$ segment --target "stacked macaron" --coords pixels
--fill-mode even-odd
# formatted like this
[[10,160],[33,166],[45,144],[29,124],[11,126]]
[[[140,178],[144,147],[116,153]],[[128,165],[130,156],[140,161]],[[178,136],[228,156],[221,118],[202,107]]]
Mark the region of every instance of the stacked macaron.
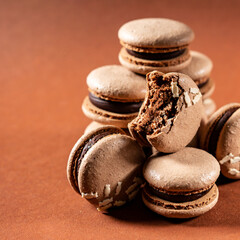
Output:
[[121,64],[131,70],[140,74],[146,74],[151,71],[156,70],[163,72],[173,72],[181,70],[189,64],[191,60],[191,56],[188,47],[191,42],[194,38],[194,32],[186,25],[177,21],[161,18],[147,18],[145,19],[140,19],[131,21],[123,25],[119,30],[118,35],[122,48],[119,54],[119,60]]
[[91,119],[101,124],[115,125],[121,128],[127,128],[127,124],[133,119],[137,116],[139,108],[140,108],[146,93],[146,87],[145,78],[134,73],[123,67],[119,65],[108,65],[106,66],[100,67],[92,71],[87,77],[87,83],[89,91],[89,95],[85,98],[82,107],[82,109],[85,115]]
[[181,72],[191,77],[195,82],[199,88],[203,96],[203,100],[204,108],[208,118],[216,109],[215,102],[209,98],[214,91],[215,85],[210,76],[212,69],[212,61],[205,55],[196,51],[191,51],[188,49],[189,45],[194,39],[194,33],[188,26],[180,22],[163,18],[146,18],[131,21],[124,24],[119,30],[118,35],[122,48],[119,54],[119,60],[122,65],[134,72],[144,75],[151,71],[156,70],[166,73],[169,72]]
[[[91,72],[87,77],[87,83],[89,94],[85,97],[82,107],[83,112],[92,121],[86,129],[84,135],[77,141],[70,154],[67,167],[67,176],[70,184],[75,191],[92,204],[100,211],[106,211],[111,208],[121,206],[133,199],[142,186],[142,200],[147,207],[158,214],[172,218],[189,218],[198,216],[212,209],[218,201],[218,188],[215,183],[221,171],[227,178],[240,179],[240,143],[238,139],[240,132],[240,104],[231,104],[224,107],[215,113],[216,105],[210,97],[214,90],[215,85],[210,76],[212,69],[212,61],[204,54],[189,50],[189,44],[194,40],[194,32],[186,25],[174,20],[158,18],[150,18],[131,21],[121,27],[118,34],[122,48],[119,54],[119,60],[122,65],[111,65],[99,67]],[[200,135],[203,150],[189,147]],[[150,149],[154,150],[152,155]]]

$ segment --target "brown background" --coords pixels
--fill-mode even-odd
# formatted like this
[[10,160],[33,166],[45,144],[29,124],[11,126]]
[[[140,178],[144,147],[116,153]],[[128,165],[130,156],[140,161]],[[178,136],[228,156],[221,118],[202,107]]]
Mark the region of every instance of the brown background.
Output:
[[239,190],[240,182],[221,181],[219,202],[213,210],[203,216],[187,221],[172,221],[156,215],[145,208],[139,199],[125,207],[112,211],[110,215],[105,215],[98,212],[71,189],[67,181],[65,172],[68,155],[73,145],[90,121],[81,112],[81,103],[87,91],[85,78],[92,69],[107,64],[118,64],[117,54],[120,48],[117,36],[118,29],[125,22],[136,18],[149,17],[167,17],[185,22],[195,30],[196,38],[191,47],[208,55],[214,62],[213,78],[216,82],[217,88],[213,96],[218,106],[231,102],[240,102],[239,87],[240,54],[239,50],[240,34],[239,1],[143,1],[139,0],[117,1],[48,1],[32,0],[11,1],[0,2],[0,121],[1,141],[0,154],[1,158],[0,177],[0,239],[203,239],[239,239],[240,213],[240,194]]

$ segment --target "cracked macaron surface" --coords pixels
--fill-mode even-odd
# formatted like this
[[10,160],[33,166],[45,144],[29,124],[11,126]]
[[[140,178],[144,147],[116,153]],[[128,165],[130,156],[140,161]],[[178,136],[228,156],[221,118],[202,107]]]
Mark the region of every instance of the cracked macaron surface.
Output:
[[151,145],[161,152],[175,152],[186,146],[192,139],[196,133],[200,124],[202,112],[202,96],[198,88],[191,78],[186,75],[179,73],[170,73],[166,74],[156,71],[154,71],[147,74],[147,79],[148,89],[143,103],[140,109],[138,116],[131,122],[127,125],[132,136],[138,140],[143,145]]
[[143,200],[147,207],[160,214],[168,217],[185,218],[194,217],[204,213],[212,208],[216,203],[218,199],[218,190],[215,184],[220,172],[220,168],[216,159],[210,154],[200,149],[190,148],[187,147],[175,153],[167,155],[161,155],[157,154],[150,157],[144,165],[143,172],[144,177],[147,182],[143,191]]
[[136,195],[142,183],[142,172],[141,174],[142,165],[145,159],[144,152],[134,139],[126,135],[121,129],[115,127],[105,126],[92,131],[82,136],[77,142],[73,148],[68,159],[67,174],[69,182],[73,189],[97,208],[98,210],[103,211],[115,206],[120,206],[133,199]]

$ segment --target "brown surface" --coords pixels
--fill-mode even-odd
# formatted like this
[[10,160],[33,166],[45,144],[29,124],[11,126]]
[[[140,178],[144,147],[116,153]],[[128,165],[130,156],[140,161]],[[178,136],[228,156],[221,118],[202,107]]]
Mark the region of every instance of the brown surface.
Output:
[[229,102],[240,102],[239,87],[239,44],[240,40],[239,25],[239,1],[169,1],[137,1],[129,0],[125,6],[121,1],[46,1],[34,0],[14,2],[10,0],[0,2],[0,66],[0,79],[1,83],[0,94],[1,133],[0,204],[0,239],[7,239],[177,239],[235,239],[239,238],[240,213],[240,194],[239,190],[240,182],[223,181],[219,187],[220,193],[219,202],[212,211],[195,219],[184,221],[172,221],[156,215],[145,208],[140,200],[133,202],[127,206],[113,211],[111,215],[104,215],[98,212],[72,190],[66,179],[66,166],[68,155],[73,145],[90,121],[82,115],[81,104],[87,92],[85,80],[88,73],[93,69],[102,65],[118,63],[117,57],[120,47],[117,37],[117,30],[125,21],[142,17],[167,17],[180,20],[190,25],[195,30],[196,38],[191,48],[207,54],[213,61],[214,67],[212,76],[216,83],[216,90],[213,97],[217,103],[218,107]]

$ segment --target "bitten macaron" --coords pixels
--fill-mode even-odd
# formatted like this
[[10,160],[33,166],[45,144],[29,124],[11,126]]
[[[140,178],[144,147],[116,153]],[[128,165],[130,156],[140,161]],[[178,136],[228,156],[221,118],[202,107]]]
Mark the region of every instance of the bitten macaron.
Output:
[[126,128],[128,123],[137,116],[139,108],[140,108],[146,93],[146,85],[145,78],[134,73],[123,67],[119,65],[108,65],[96,69],[91,72],[87,77],[87,83],[89,91],[89,95],[85,98],[82,105],[82,109],[85,115],[94,121],[104,124],[110,125],[114,125],[122,128]]
[[222,174],[226,177],[232,179],[240,179],[240,116],[240,103],[231,103],[222,107],[215,112],[210,118],[201,136],[202,140],[202,147],[207,151],[217,158],[220,164]]
[[211,154],[199,149],[187,147],[175,153],[167,155],[155,155],[150,157],[144,165],[143,172],[144,177],[147,182],[143,190],[142,196],[144,204],[153,211],[161,215],[171,218],[190,218],[198,216],[205,213],[214,207],[218,200],[218,189],[215,183],[220,173],[220,168],[218,162]]
[[192,78],[199,88],[203,96],[203,99],[209,98],[212,94],[213,93],[215,88],[215,84],[211,77],[210,76],[212,71],[213,65],[211,59],[202,53],[195,51],[190,51],[191,57],[191,61],[189,65],[183,69],[178,72],[180,72],[185,74]]
[[100,211],[104,211],[111,207],[121,206],[134,198],[139,190],[142,183],[142,165],[145,160],[145,156],[143,151],[136,141],[132,138],[128,136],[119,128],[107,126],[92,131],[84,135],[77,141],[70,154],[67,167],[67,177],[73,189],[92,204]]
[[191,78],[184,74],[178,73],[169,73],[165,74],[158,71],[154,71],[147,74],[146,79],[147,77],[148,88],[146,96],[138,115],[133,121],[129,123],[128,127],[131,134],[139,143],[146,146],[151,145],[160,152],[168,153],[175,152],[186,146],[194,137],[199,127],[202,116],[202,96],[197,86]]
[[134,72],[145,75],[147,73],[151,71],[156,70],[163,72],[168,72],[179,71],[188,65],[192,59],[188,49],[189,44],[194,40],[194,34],[190,27],[189,27],[183,23],[173,20],[162,18],[145,18],[131,21],[124,24],[119,30],[118,35],[122,48],[119,54],[119,60],[122,65]]

